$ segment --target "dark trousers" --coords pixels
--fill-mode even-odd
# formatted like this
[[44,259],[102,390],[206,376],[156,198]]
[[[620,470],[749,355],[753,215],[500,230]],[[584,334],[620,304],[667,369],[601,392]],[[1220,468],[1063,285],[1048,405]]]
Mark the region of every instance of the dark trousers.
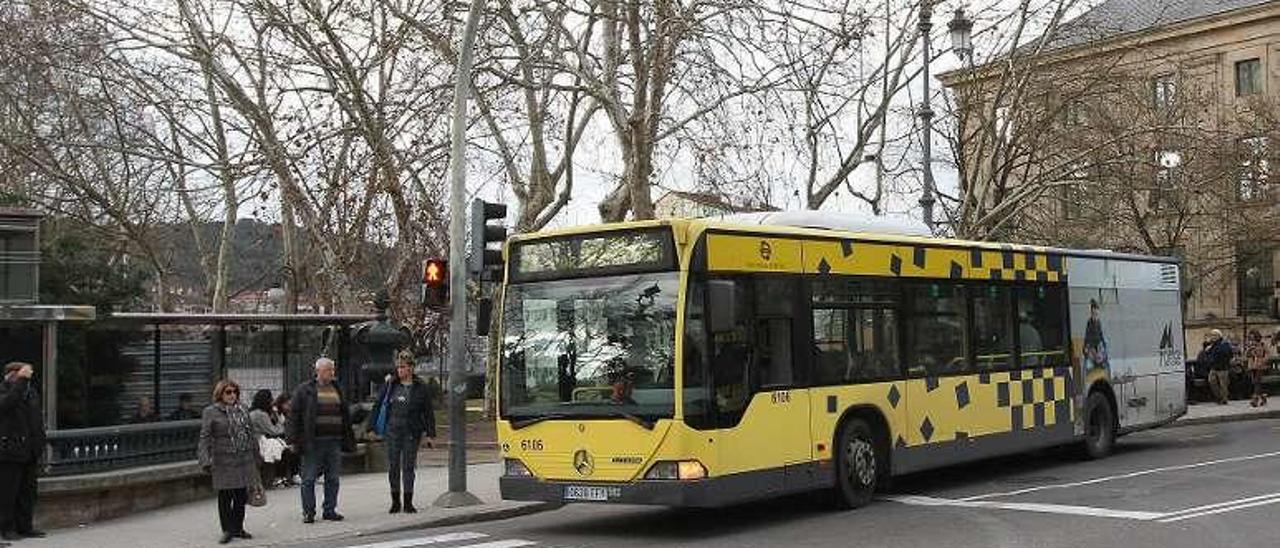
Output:
[[[391,493],[398,493],[402,492],[410,493],[414,492],[416,461],[421,437],[410,434],[402,434],[390,433],[386,439],[386,448],[388,456],[388,471]],[[403,479],[403,489],[400,488]]]
[[[292,479],[294,475],[300,475],[299,458],[293,451],[286,449],[281,456],[281,460],[268,466],[273,469],[263,476],[270,474],[274,478],[284,479],[287,484]],[[270,485],[269,483],[264,485]]]
[[238,489],[227,489],[218,491],[218,504],[220,524],[223,532],[233,534],[243,532],[243,528],[248,491],[245,487]]
[[319,475],[324,474],[324,498],[322,508],[325,516],[336,512],[339,489],[341,466],[341,440],[317,439],[307,447],[302,457],[302,472],[301,497],[304,516],[314,516],[316,508],[315,493],[315,485]]
[[34,463],[0,462],[0,530],[8,532],[29,532],[33,530],[33,518],[37,495],[38,464]]

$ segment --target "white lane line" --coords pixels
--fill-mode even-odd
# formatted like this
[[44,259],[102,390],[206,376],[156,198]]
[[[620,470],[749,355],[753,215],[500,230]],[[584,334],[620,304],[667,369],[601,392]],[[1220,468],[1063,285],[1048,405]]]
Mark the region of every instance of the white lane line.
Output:
[[535,545],[537,542],[519,539],[514,539],[510,540],[506,540],[461,546],[457,548],[517,548]]
[[458,532],[426,537],[422,537],[348,547],[351,548],[409,548],[454,542],[467,541],[480,539],[489,537],[485,534],[473,532]]
[[1167,472],[1190,469],[1221,464],[1246,461],[1280,456],[1280,451],[1200,462],[1190,464],[1162,467],[1137,471],[1124,474],[1096,478],[1082,481],[1033,487],[1011,491],[990,493],[962,498],[957,500],[964,501],[976,501],[984,499],[1013,496],[1047,490],[1071,488],[1111,481]]
[[1280,493],[1269,494],[1222,502],[1194,507],[1182,510],[1167,513],[1162,519],[1185,514],[1189,514],[1230,506],[1268,499],[1271,499],[1280,497]]
[[[1252,499],[1245,499],[1235,504],[1227,504],[1219,505],[1214,508],[1192,513],[1181,512],[1174,514],[1169,514],[1168,516],[1158,520],[1161,523],[1170,523],[1184,520],[1230,512],[1254,507],[1273,504],[1280,503],[1280,495],[1275,495],[1268,498],[1256,497]],[[1248,500],[1253,500],[1250,502],[1243,502]]]
[[910,505],[925,506],[944,506],[968,508],[983,508],[1083,516],[1150,521],[1162,518],[1166,514],[1155,512],[1132,511],[1080,506],[1051,504],[956,500],[921,496],[890,496],[883,499]]

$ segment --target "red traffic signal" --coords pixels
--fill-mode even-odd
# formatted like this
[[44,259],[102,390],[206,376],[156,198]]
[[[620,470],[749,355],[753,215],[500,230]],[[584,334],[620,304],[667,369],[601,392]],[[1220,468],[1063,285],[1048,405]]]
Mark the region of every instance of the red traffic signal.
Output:
[[423,298],[423,304],[432,308],[442,308],[448,305],[449,298],[448,261],[438,258],[424,260],[423,267]]

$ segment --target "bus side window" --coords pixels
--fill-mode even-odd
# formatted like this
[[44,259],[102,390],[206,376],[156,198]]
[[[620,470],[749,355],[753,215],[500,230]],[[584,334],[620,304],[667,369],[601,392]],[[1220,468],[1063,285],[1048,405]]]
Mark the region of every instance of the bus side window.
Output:
[[908,372],[913,375],[941,376],[969,372],[965,349],[965,302],[961,285],[945,282],[908,284],[906,292],[909,298],[906,322],[907,336],[907,360]]
[[764,389],[786,388],[794,385],[795,376],[793,355],[793,329],[795,302],[795,281],[788,279],[756,278],[755,283],[756,288],[755,318],[756,367],[754,371],[755,381],[752,386]]
[[752,327],[754,315],[750,313],[753,302],[753,287],[749,280],[737,277],[735,296],[737,300],[737,317],[733,330],[710,335],[711,356],[710,361],[712,389],[712,404],[715,410],[713,423],[717,427],[728,427],[736,425],[743,415],[751,397],[749,372],[755,359],[755,349],[752,343]]
[[683,345],[684,415],[686,423],[695,428],[706,428],[714,426],[711,422],[713,415],[710,394],[707,387],[709,372],[707,368],[708,360],[708,330],[706,314],[706,279],[691,278],[686,303],[685,331]]
[[1060,287],[1044,286],[1019,287],[1015,290],[1020,360],[1023,367],[1058,367],[1067,365],[1065,341],[1062,325],[1065,312],[1064,305],[1063,291]]
[[1013,366],[1014,339],[1012,321],[1012,308],[1010,290],[1009,286],[988,285],[986,286],[972,286],[969,291],[972,308],[971,340],[974,350],[975,366],[978,371],[1007,370]]
[[816,384],[838,384],[850,382],[885,380],[898,377],[897,352],[897,321],[894,309],[866,308],[851,308],[829,309],[815,308],[813,312],[814,330],[814,372]]

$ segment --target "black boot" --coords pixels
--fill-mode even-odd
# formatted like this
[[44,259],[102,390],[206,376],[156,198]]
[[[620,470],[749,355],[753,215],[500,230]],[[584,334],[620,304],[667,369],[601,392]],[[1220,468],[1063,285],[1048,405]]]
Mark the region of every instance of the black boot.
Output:
[[391,493],[392,503],[390,508],[389,513],[393,514],[400,513],[401,509],[400,493],[392,491]]
[[407,490],[404,494],[404,509],[405,513],[413,514],[419,511],[414,507],[412,499],[413,499],[413,492]]

